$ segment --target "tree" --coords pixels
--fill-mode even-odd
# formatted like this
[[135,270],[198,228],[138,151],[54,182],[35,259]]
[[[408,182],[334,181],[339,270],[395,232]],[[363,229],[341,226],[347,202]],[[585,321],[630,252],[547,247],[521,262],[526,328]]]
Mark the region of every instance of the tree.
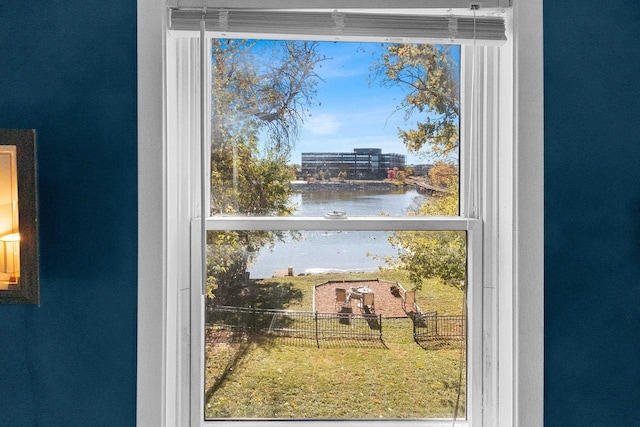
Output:
[[[398,249],[398,255],[387,260],[393,267],[409,271],[409,277],[415,288],[419,289],[425,279],[439,278],[448,284],[458,287],[463,286],[466,275],[466,238],[464,232],[446,231],[431,231],[427,232],[407,231],[400,231],[393,233],[388,240]],[[458,182],[453,182],[448,188],[448,192],[445,196],[433,198],[430,202],[422,204],[414,214],[423,216],[446,215],[457,215],[459,210],[458,203]]]
[[[428,175],[432,185],[446,188],[451,187],[458,183],[458,167],[451,162],[442,161],[438,161],[429,170]],[[457,212],[452,214],[453,215],[457,214]]]
[[416,128],[407,130],[399,129],[399,136],[410,151],[417,153],[427,150],[437,157],[446,158],[458,149],[458,128],[459,106],[458,69],[452,50],[449,46],[419,44],[386,44],[386,50],[372,66],[374,77],[386,86],[401,86],[407,94],[397,107],[397,111],[403,111],[407,119],[416,112],[423,115],[423,119],[416,124]]
[[[399,129],[399,136],[409,150],[416,153],[431,154],[439,159],[429,173],[431,184],[447,188],[447,193],[441,196],[434,197],[422,204],[414,215],[459,215],[458,169],[456,156],[459,144],[459,108],[458,67],[453,57],[452,49],[446,46],[405,44],[386,45],[386,50],[372,68],[374,75],[384,86],[402,86],[406,94],[395,111],[403,111],[407,119],[417,113],[421,117],[414,129]],[[438,278],[453,286],[463,286],[466,273],[466,241],[464,233],[447,231],[432,232],[398,231],[389,236],[389,241],[398,248],[398,255],[387,260],[392,267],[407,270],[415,288],[420,288],[425,279]]]
[[212,44],[212,103],[214,107],[212,124],[214,145],[219,145],[229,142],[228,135],[241,132],[256,136],[261,131],[267,130],[266,147],[282,155],[287,155],[298,134],[299,127],[304,121],[309,107],[314,101],[319,77],[314,71],[316,66],[325,59],[318,51],[318,43],[305,41],[254,41],[227,39],[213,39]]
[[[291,170],[287,163],[293,145],[310,106],[314,101],[319,78],[313,69],[324,59],[317,51],[317,42],[285,41],[280,42],[225,39],[213,39],[212,44],[212,79],[211,210],[212,214],[279,215],[291,214],[294,208],[289,205]],[[282,237],[282,233],[245,231],[209,233],[208,276],[208,294],[217,298],[219,303],[229,303],[228,299],[246,280],[245,271],[259,250]]]

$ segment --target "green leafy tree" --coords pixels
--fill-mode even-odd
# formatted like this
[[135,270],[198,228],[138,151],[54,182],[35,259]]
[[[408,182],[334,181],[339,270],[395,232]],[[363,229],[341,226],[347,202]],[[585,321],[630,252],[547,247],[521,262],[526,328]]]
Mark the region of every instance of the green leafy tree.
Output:
[[[300,127],[307,115],[309,106],[314,102],[319,79],[314,70],[324,58],[317,52],[317,43],[304,41],[258,42],[249,40],[213,39],[212,44],[212,83],[211,210],[212,214],[275,215],[289,215],[295,209],[289,205],[290,181],[295,175],[287,164]],[[282,233],[248,231],[210,233],[208,239],[210,246],[208,257],[208,292],[211,297],[215,296],[220,304],[230,303],[233,296],[242,291],[246,278],[245,271],[262,247],[272,245],[281,237]]]
[[[430,154],[440,159],[429,173],[433,184],[446,188],[447,192],[422,204],[415,215],[459,215],[457,151],[459,146],[459,108],[458,67],[450,47],[434,45],[394,44],[386,46],[386,50],[372,67],[375,76],[383,85],[403,87],[405,96],[397,107],[397,111],[403,111],[406,118],[419,117],[414,129],[399,129],[399,136],[409,151],[425,155]],[[398,255],[387,260],[393,267],[407,270],[415,288],[420,288],[425,279],[438,278],[453,286],[464,286],[466,270],[466,234],[459,232],[422,232],[404,231],[391,234],[389,241],[398,248]]]
[[374,78],[386,86],[397,86],[402,88],[406,94],[397,107],[397,111],[403,111],[406,118],[413,117],[417,112],[421,117],[414,129],[399,129],[399,136],[410,151],[417,153],[427,151],[439,157],[447,157],[456,152],[458,147],[459,133],[458,123],[459,109],[458,67],[454,59],[452,49],[448,46],[419,44],[394,44],[386,46],[386,50],[372,67]]
[[[388,239],[398,250],[398,255],[387,260],[395,268],[409,271],[410,279],[417,290],[421,287],[425,279],[439,278],[448,284],[458,287],[463,287],[466,275],[466,237],[464,232],[446,231],[430,232],[401,231],[393,233]],[[455,181],[448,188],[449,192],[442,196],[433,198],[431,202],[422,204],[414,214],[425,216],[458,215],[458,185]]]

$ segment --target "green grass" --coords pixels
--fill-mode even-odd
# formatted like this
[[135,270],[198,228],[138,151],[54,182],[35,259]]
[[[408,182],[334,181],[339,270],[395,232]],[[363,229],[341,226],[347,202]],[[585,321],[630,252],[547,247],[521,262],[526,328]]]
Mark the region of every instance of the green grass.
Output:
[[[277,339],[247,339],[232,343],[206,343],[206,397],[205,414],[208,418],[452,418],[458,394],[460,367],[460,347],[455,344],[436,349],[425,349],[413,342],[411,321],[407,319],[384,319],[383,324],[383,343],[352,342],[320,347],[288,344]],[[310,310],[313,286],[328,280],[356,279],[377,277],[382,280],[399,281],[407,288],[406,276],[399,272],[384,271],[379,273],[329,274],[266,279],[255,283],[258,288],[282,296],[277,305],[288,309]],[[460,314],[463,292],[437,282],[430,282],[418,292],[418,302],[423,310],[435,310],[443,314]],[[458,416],[464,416],[464,366]],[[254,298],[274,301],[274,295],[261,295],[259,291]]]

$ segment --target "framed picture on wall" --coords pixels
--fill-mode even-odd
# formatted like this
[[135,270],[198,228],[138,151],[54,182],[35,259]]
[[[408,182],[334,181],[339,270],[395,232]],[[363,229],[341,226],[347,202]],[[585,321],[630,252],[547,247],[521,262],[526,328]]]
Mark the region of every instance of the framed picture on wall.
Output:
[[18,303],[35,304],[39,303],[39,278],[37,212],[35,149],[36,134],[34,130],[0,129],[0,303]]

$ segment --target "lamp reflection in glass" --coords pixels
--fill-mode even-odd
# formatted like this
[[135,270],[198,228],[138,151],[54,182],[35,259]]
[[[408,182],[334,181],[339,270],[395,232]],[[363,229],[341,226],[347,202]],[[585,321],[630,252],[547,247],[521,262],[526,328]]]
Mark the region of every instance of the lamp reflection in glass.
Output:
[[0,237],[0,239],[3,243],[4,257],[4,266],[3,273],[9,275],[7,280],[6,276],[3,280],[9,284],[17,284],[19,276],[19,242],[20,238],[19,233],[13,233]]
[[0,129],[0,298],[0,302],[9,303],[39,303],[37,240],[37,232],[35,162],[35,132],[31,130],[14,130]]

